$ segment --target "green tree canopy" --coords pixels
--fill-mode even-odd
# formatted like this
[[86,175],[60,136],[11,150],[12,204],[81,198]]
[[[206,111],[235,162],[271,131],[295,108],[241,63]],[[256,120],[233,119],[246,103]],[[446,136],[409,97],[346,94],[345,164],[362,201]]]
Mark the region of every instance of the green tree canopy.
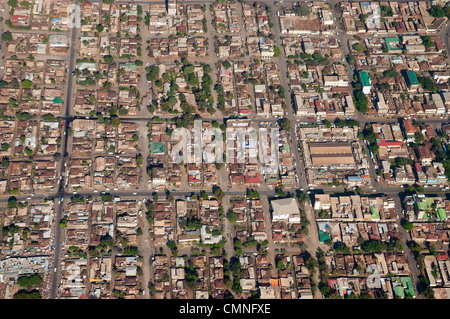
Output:
[[9,42],[13,40],[13,39],[12,35],[10,31],[4,31],[6,32],[2,33],[2,41],[7,42]]

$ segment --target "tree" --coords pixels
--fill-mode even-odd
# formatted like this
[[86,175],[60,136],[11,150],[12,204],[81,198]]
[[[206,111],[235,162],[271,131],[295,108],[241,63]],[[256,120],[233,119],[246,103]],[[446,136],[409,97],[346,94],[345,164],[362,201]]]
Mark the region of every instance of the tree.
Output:
[[364,93],[360,90],[356,90],[358,91],[355,91],[355,104],[357,109],[362,113],[368,112],[367,111],[368,107],[368,100]]
[[17,283],[22,287],[26,287],[39,286],[41,285],[43,280],[41,276],[38,274],[32,274],[34,275],[26,276],[22,276],[18,278]]
[[340,242],[336,242],[333,247],[335,251],[339,252],[343,254],[350,254],[350,250],[348,246],[345,245],[347,244]]
[[220,201],[222,200],[225,195],[225,194],[221,188],[217,186],[213,186],[213,189],[215,197]]
[[381,14],[381,16],[393,16],[394,14],[394,13],[391,7],[389,6],[380,6]]
[[16,0],[8,0],[7,4],[8,2],[8,4],[11,8],[15,8],[17,5],[18,1]]
[[32,87],[33,83],[32,81],[28,80],[23,80],[21,83],[22,87],[26,89],[28,89]]
[[159,67],[156,65],[154,65],[147,68],[146,69],[147,73],[148,72],[146,76],[148,81],[155,81],[159,76]]
[[30,291],[28,291],[23,289],[14,294],[13,299],[42,299],[42,297],[39,291],[34,289]]
[[281,260],[280,259],[277,263],[277,269],[280,270],[285,269],[286,267],[283,261]]
[[291,128],[291,123],[289,119],[286,118],[282,120],[280,124],[282,130],[289,131]]
[[196,290],[197,281],[199,280],[199,276],[192,263],[187,267],[185,269],[185,275],[186,283],[191,290],[194,291]]
[[346,58],[348,63],[348,64],[352,65],[355,64],[356,60],[354,56],[350,54],[349,55],[348,54]]
[[294,9],[297,15],[303,16],[307,16],[310,15],[310,9],[306,6],[296,6]]
[[418,143],[419,144],[423,142],[424,140],[424,136],[419,132],[415,132],[414,135],[414,139],[415,143]]
[[280,50],[278,46],[274,46],[274,57],[278,57],[280,54]]
[[97,24],[96,29],[100,34],[104,29],[103,25],[101,24]]
[[111,55],[107,55],[103,56],[104,59],[106,64],[111,65],[114,61],[114,57]]
[[2,149],[0,150],[6,151],[10,148],[10,144],[8,143],[2,143],[0,147]]
[[102,194],[101,196],[101,200],[104,202],[112,202],[113,200],[113,196],[110,194]]
[[177,246],[175,242],[170,240],[168,241],[167,242],[167,246],[172,252],[173,254],[176,250],[177,252]]
[[235,223],[237,220],[237,214],[235,212],[231,211],[227,214],[227,218],[231,223]]
[[17,208],[18,206],[17,198],[13,196],[11,196],[10,198],[9,196],[7,207],[10,208]]
[[259,199],[259,193],[257,191],[253,190],[247,189],[247,198],[252,199]]
[[12,35],[10,31],[7,31],[3,33],[1,39],[2,37],[2,41],[7,42],[9,42],[13,40],[13,39]]
[[111,125],[115,127],[119,126],[121,122],[119,117],[115,116],[111,117]]
[[432,91],[435,92],[437,91],[437,87],[435,83],[431,78],[423,77],[419,77],[417,78],[419,83],[422,87],[424,89],[428,91]]
[[443,6],[437,5],[433,5],[430,9],[429,11],[430,15],[431,15],[436,18],[441,18],[445,16],[446,15],[446,11],[441,7]]
[[365,48],[364,44],[358,42],[358,43],[353,44],[352,48],[356,51],[359,52],[363,51]]
[[430,48],[434,46],[435,45],[433,41],[431,40],[430,36],[427,35],[422,37],[423,44],[424,44],[426,48]]
[[399,73],[394,69],[390,69],[392,70],[388,70],[383,73],[384,76],[387,77],[395,77],[399,76]]
[[411,164],[411,160],[409,158],[403,157],[396,157],[395,160],[395,164],[399,166],[405,166],[407,164]]

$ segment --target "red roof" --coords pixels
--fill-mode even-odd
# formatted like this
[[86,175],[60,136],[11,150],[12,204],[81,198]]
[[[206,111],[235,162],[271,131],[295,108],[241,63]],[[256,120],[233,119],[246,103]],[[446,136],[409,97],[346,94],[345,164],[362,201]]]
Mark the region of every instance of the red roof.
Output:
[[239,113],[244,114],[250,114],[251,112],[252,111],[248,108],[239,108]]
[[320,105],[320,101],[319,100],[315,100],[314,102],[316,107],[318,107],[319,109]]
[[407,134],[413,134],[414,132],[414,130],[412,124],[410,120],[405,120],[404,123],[405,130]]
[[432,127],[431,126],[427,126],[426,129],[427,133],[430,138],[435,137],[435,135]]
[[387,143],[385,139],[379,139],[378,141],[378,145],[381,146],[387,146]]
[[194,175],[189,175],[188,177],[189,183],[200,183],[201,181],[201,180],[194,177]]
[[337,283],[337,279],[328,279],[328,286],[333,289],[335,289],[335,287]]
[[388,147],[392,147],[397,146],[399,147],[403,145],[403,142],[399,141],[388,141],[387,144]]
[[449,258],[447,253],[439,253],[437,260],[447,260]]
[[422,168],[420,164],[421,163],[416,162],[418,163],[415,163],[415,167],[416,171],[417,171],[420,172],[418,171],[422,172]]
[[246,172],[245,177],[245,183],[251,184],[255,184],[260,183],[260,175],[258,172],[255,177],[250,177],[248,176],[248,172]]
[[397,32],[406,32],[406,28],[404,23],[403,21],[399,21],[398,23]]

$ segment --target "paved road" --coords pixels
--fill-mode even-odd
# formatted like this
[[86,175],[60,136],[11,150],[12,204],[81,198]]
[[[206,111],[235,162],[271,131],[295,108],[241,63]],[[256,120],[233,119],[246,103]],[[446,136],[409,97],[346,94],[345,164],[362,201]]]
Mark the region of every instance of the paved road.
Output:
[[[59,222],[63,216],[63,201],[62,203],[57,205],[57,211],[55,219],[55,247],[54,266],[56,270],[54,273],[50,294],[50,299],[55,299],[57,296],[57,287],[59,283],[60,273],[60,259],[62,238],[61,229]],[[74,70],[75,62],[76,45],[78,37],[79,29],[77,28],[72,28],[71,33],[69,63],[67,87],[66,93],[65,110],[64,114],[66,118],[70,116],[70,109],[73,104],[73,78],[71,75]],[[60,176],[65,176],[65,169],[68,135],[68,129],[70,122],[66,120],[64,128],[64,137],[62,140],[61,148],[62,160],[60,166]],[[64,186],[63,181],[60,181],[58,197],[63,197],[64,191]],[[75,5],[79,5],[79,0],[75,0]]]

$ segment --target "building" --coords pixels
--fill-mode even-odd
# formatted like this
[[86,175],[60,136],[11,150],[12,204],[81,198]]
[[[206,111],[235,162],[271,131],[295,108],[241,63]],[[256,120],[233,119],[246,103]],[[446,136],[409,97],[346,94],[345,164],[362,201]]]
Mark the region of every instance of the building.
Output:
[[272,200],[271,203],[273,211],[272,216],[273,221],[283,220],[287,220],[292,223],[300,222],[300,212],[296,202],[295,198],[286,198],[284,199]]
[[370,94],[371,90],[371,82],[367,72],[363,71],[359,73],[359,79],[362,86],[362,90],[365,95]]
[[417,90],[419,86],[419,83],[417,79],[416,75],[414,71],[409,70],[408,72],[407,70],[407,82],[410,86],[410,90]]
[[352,151],[351,145],[348,143],[309,143],[309,150],[312,164],[315,166],[342,165],[354,165],[355,163],[354,157]]

